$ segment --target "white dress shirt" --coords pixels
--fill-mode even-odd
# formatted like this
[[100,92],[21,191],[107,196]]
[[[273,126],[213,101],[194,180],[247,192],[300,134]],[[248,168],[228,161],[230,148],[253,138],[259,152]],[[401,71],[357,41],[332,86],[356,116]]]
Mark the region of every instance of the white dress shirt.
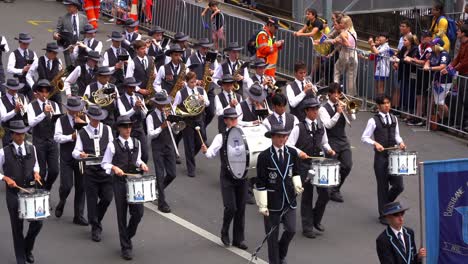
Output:
[[[342,114],[338,113],[335,108],[334,103],[329,100],[327,102],[336,113],[331,118],[327,110],[324,106],[321,106],[319,110],[319,116],[322,123],[327,129],[330,129],[334,127]],[[348,117],[350,121],[352,121],[356,120],[356,115],[354,114],[349,115],[348,113]],[[347,111],[344,108],[343,111]]]
[[[297,153],[303,152],[303,151],[294,146],[296,145],[296,144],[300,134],[300,131],[299,126],[294,126],[294,127],[290,134],[286,144],[294,148],[299,152]],[[320,144],[321,148],[328,152],[331,148],[328,142],[328,139],[327,134],[325,129],[324,128],[324,133]],[[308,130],[312,130],[312,124],[313,122],[317,125],[318,125],[316,120],[312,121],[308,118],[305,119],[305,120],[308,126]],[[311,137],[314,135],[310,135]]]
[[[7,111],[5,106],[1,100],[0,101],[0,112],[1,122],[6,122],[11,119],[16,115],[15,109],[14,109],[7,113],[6,111]],[[26,111],[28,104],[27,98],[25,96],[23,101],[22,99],[23,109]],[[13,104],[13,99],[12,101],[13,96],[10,93],[6,92],[6,95],[9,101]],[[19,102],[19,97],[16,93],[15,98],[15,102]]]
[[[105,170],[107,174],[111,174],[113,165],[112,160],[115,154],[115,147],[113,142],[110,142],[107,147],[103,158],[101,167]],[[137,158],[135,166],[139,168],[144,163],[141,159],[141,149],[140,142],[138,146],[137,145],[138,151]],[[126,140],[120,136],[118,138],[122,144],[123,145],[125,145],[125,141],[127,141],[130,149],[133,149],[133,141],[130,137]]]
[[5,45],[4,48],[4,53],[6,53],[10,51],[9,48],[6,38],[3,35],[0,40],[0,45]]
[[[376,124],[374,118],[370,118],[364,131],[361,138],[361,141],[370,145],[374,145],[375,141],[372,138],[373,135],[376,128]],[[395,133],[395,140],[397,144],[399,144],[404,141],[403,140],[400,135],[398,122],[397,117],[394,117],[396,122]],[[383,117],[384,123],[386,123],[386,118],[385,118],[388,114],[389,123],[393,122],[391,117],[389,113],[385,114],[379,111],[379,115]]]
[[[266,75],[262,75],[262,76],[255,73],[254,76],[259,80],[261,87],[263,87],[266,91],[268,88],[268,86],[267,85],[263,85],[263,81],[265,81],[265,78],[271,78],[272,80],[273,86],[276,82],[276,81],[272,76],[266,77]],[[254,83],[253,79],[249,76],[246,79],[245,77],[246,87],[250,88]]]
[[[2,180],[4,176],[10,176],[8,175],[3,175],[4,171],[3,173],[3,166],[5,162],[5,157],[4,148],[3,148],[1,149],[0,150],[0,170],[2,173],[0,173],[0,180]],[[35,163],[33,169],[33,171],[38,173],[40,172],[40,168],[38,162],[36,153],[36,149],[34,145],[32,145],[36,162]],[[17,151],[19,146],[20,148],[21,146],[23,155],[27,154],[26,153],[25,145],[24,142],[20,145],[16,144],[13,140],[12,142],[16,151]]]
[[[88,134],[90,138],[94,138],[94,130],[98,128],[98,133],[99,139],[102,138],[103,133],[104,129],[104,126],[106,126],[108,131],[108,140],[109,138],[108,144],[112,142],[114,140],[112,132],[112,130],[109,126],[102,124],[104,123],[99,123],[97,128],[92,126],[90,123],[88,125],[84,127],[85,130]],[[76,143],[74,149],[72,153],[72,156],[76,159],[81,159],[80,155],[83,150],[83,144],[79,133],[77,133]]]
[[394,228],[391,225],[390,227],[391,229],[397,238],[398,239],[400,238],[398,234],[401,233],[401,239],[405,248],[406,248],[405,240],[404,237],[403,228],[401,228],[398,230]]
[[[286,88],[286,91],[289,104],[292,107],[297,107],[298,104],[305,98],[306,94],[304,91],[302,91],[297,95],[295,95],[294,91],[289,83]],[[297,79],[294,79],[294,83],[295,81],[299,88],[300,89],[302,89],[302,84],[303,82],[305,87],[305,84],[306,86],[305,81],[301,81]]]
[[[20,75],[23,73],[23,68],[15,68],[16,60],[15,53],[13,52],[11,52],[9,56],[7,67],[7,72],[11,74],[15,74]],[[34,62],[37,62],[38,58],[35,52],[30,49],[28,50],[34,53],[34,58],[33,56]],[[17,49],[19,50],[21,55],[25,54],[24,53],[24,50],[20,48]],[[28,52],[28,59],[30,55]]]
[[[179,90],[176,94],[173,105],[172,104],[174,112],[176,108],[176,107],[181,104],[183,103],[182,100],[181,90]],[[193,94],[199,95],[199,93],[197,87],[193,88],[191,88],[186,85],[185,88],[187,88],[188,94],[189,96]],[[204,90],[202,94],[205,105],[205,107],[208,107],[210,103],[210,102]]]
[[[54,141],[60,144],[61,144],[74,141],[73,140],[73,138],[71,134],[69,135],[63,135],[63,128],[61,123],[61,119],[60,118],[56,121],[55,128],[54,137]],[[66,116],[68,117],[68,121],[73,129],[74,125],[74,117],[67,113]]]
[[[37,70],[39,65],[38,64],[38,60],[35,60],[31,66],[26,76],[27,83],[28,83],[30,87],[33,87],[35,82],[34,78],[37,77],[38,77],[38,72]],[[48,60],[49,61],[51,61],[49,70],[51,70],[53,66],[53,61],[47,58],[47,56],[44,56],[45,60],[45,66],[47,67]],[[61,58],[57,58],[59,63],[58,70],[61,71],[63,67],[62,66],[62,61],[59,59]]]
[[[271,130],[271,126],[270,122],[268,118],[265,118],[263,121],[263,125],[269,130]],[[286,112],[281,115],[281,116],[283,123],[283,129],[286,124]],[[299,122],[298,118],[296,116],[292,116],[294,117],[294,121],[293,126],[296,126]],[[273,111],[273,115],[278,121],[280,115],[278,113],[274,112]]]
[[[65,80],[64,83],[64,89],[67,96],[70,96],[71,94],[71,85],[76,83],[81,74],[81,67],[79,66],[77,66],[68,76]],[[86,71],[89,71],[90,68],[87,63],[85,66]]]
[[[42,111],[39,115],[36,116],[32,103],[27,105],[28,122],[30,127],[34,127],[45,118],[46,118],[46,114]],[[55,109],[52,107],[54,111],[54,114],[61,114],[60,109],[57,103],[53,101],[47,100],[43,101],[38,98],[37,99],[38,104],[39,102],[39,106],[43,111],[43,103],[50,104],[50,105],[55,105]]]
[[[216,96],[214,100],[216,112],[216,115],[219,116],[223,115],[224,110],[228,108],[231,108],[229,100],[228,93],[224,90]],[[226,100],[227,102],[228,100],[228,105],[225,107],[223,107],[221,102],[219,98],[219,96],[225,96]],[[238,114],[241,114],[242,110],[241,112],[240,103],[242,102],[242,98],[241,96],[236,107],[236,110]],[[235,99],[237,98],[235,93],[231,91],[231,99]]]
[[[165,65],[162,65],[159,69],[157,73],[157,75],[153,84],[154,87],[156,92],[160,92],[162,89],[162,85],[161,87],[162,82],[165,78],[166,75],[165,70]],[[177,65],[173,64],[172,65],[174,69],[176,69],[177,75],[178,77],[182,68],[182,64]],[[189,69],[187,66],[186,68],[186,73],[190,72],[189,71]],[[174,84],[177,80],[178,79],[174,79]],[[174,71],[173,73],[173,77],[175,75]],[[185,84],[185,80],[183,80],[184,82],[184,86]]]
[[[153,114],[152,116],[151,114],[146,117],[147,131],[148,138],[151,140],[158,137],[162,131],[162,128],[160,127],[155,128],[154,125]],[[162,113],[159,109],[155,108],[154,110],[158,117],[161,122],[162,120]]]
[[[215,68],[214,73],[212,77],[213,78],[213,82],[215,83],[222,78],[223,74],[222,64],[217,64],[219,65]],[[249,75],[247,67],[246,67],[242,70],[244,71],[240,73],[244,78],[243,81],[245,85],[246,80],[249,79]],[[228,59],[229,67],[229,74],[233,75],[233,71],[232,68],[236,62],[232,62],[232,61]],[[242,66],[241,62],[237,60],[237,64],[235,71],[240,67]]]
[[216,135],[210,145],[210,146],[205,154],[206,157],[210,159],[216,157],[223,144],[223,141],[222,134],[220,133]]
[[[148,111],[145,105],[145,104],[144,100],[141,100],[144,107],[140,110],[139,111],[135,111],[133,107],[130,108],[130,110],[126,110],[121,98],[119,98],[117,102],[119,112],[121,116],[126,116],[130,117],[134,115],[136,113],[142,114],[144,119],[145,118],[147,114]],[[130,96],[128,93],[126,93],[122,96],[125,96],[130,104],[131,100],[133,100],[134,105],[136,104],[137,100],[139,100],[141,99],[134,94]]]

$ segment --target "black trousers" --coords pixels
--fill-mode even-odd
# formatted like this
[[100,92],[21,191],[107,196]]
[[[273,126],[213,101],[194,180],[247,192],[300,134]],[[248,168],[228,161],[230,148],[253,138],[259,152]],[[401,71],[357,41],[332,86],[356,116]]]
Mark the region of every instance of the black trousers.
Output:
[[85,168],[84,179],[87,203],[88,221],[91,225],[92,229],[92,232],[102,232],[102,227],[101,222],[112,200],[113,196],[113,189],[112,180],[111,176],[106,174],[104,170],[99,167],[101,166],[89,166]]
[[227,177],[231,177],[228,172],[222,169],[221,174],[221,190],[224,208],[223,223],[221,233],[225,235],[229,233],[230,225],[233,220],[233,244],[239,243],[244,241],[245,220],[245,216],[246,198],[248,185],[247,180],[240,180],[230,179]]
[[43,222],[41,221],[30,221],[28,230],[26,236],[23,235],[24,221],[19,218],[18,209],[19,208],[17,191],[11,189],[7,186],[6,194],[6,198],[7,206],[9,213],[14,246],[15,253],[17,264],[25,264],[26,252],[31,252],[34,246],[35,240],[42,228]]
[[301,216],[303,231],[305,232],[312,231],[314,224],[320,224],[324,214],[326,206],[330,198],[328,188],[316,187],[318,195],[317,200],[314,207],[313,205],[313,201],[314,185],[311,184],[311,181],[305,181],[303,185],[304,191],[302,194],[301,205]]
[[375,153],[374,158],[374,170],[377,182],[377,187],[378,205],[379,215],[382,215],[384,204],[395,201],[399,194],[404,191],[403,176],[390,176],[388,173],[388,152],[383,153]]
[[213,87],[213,91],[208,92],[208,94],[207,95],[210,102],[210,104],[209,106],[205,108],[205,113],[204,122],[205,130],[212,121],[215,116],[215,110],[216,112],[215,103],[215,99],[216,95],[214,93],[214,89]]
[[176,177],[176,162],[175,153],[173,149],[166,146],[163,150],[157,150],[153,148],[153,160],[155,168],[156,177],[158,194],[158,206],[162,206],[166,204],[165,193],[165,189]]
[[59,163],[58,144],[54,142],[52,138],[49,140],[38,140],[33,137],[33,142],[36,148],[37,159],[39,164],[40,170],[40,174],[41,178],[45,180],[44,188],[49,191],[52,189],[52,186],[57,178],[59,173]]
[[340,161],[340,167],[339,171],[340,175],[340,181],[339,186],[334,189],[338,191],[339,191],[344,183],[347,177],[350,173],[353,165],[352,158],[352,152],[350,148],[348,148],[341,150],[336,150],[339,148],[334,148],[332,144],[332,149],[334,149],[336,153],[336,157],[332,157]]
[[67,160],[61,159],[60,164],[60,181],[59,194],[60,200],[65,202],[69,195],[73,186],[75,186],[74,207],[74,218],[84,217],[85,193],[84,183],[83,176],[79,168],[79,162],[73,159],[71,160]]
[[[0,63],[0,83],[5,83],[5,74],[4,67],[2,63]],[[3,94],[1,95],[5,94],[5,89],[2,84],[2,87],[0,87],[0,92]],[[1,56],[0,59],[1,60],[2,60]]]
[[[282,223],[284,230],[282,234],[280,239],[278,241],[280,227],[278,226],[271,234],[268,238],[267,242],[268,246],[268,256],[270,264],[280,264],[282,259],[285,259],[287,255],[289,245],[293,238],[296,232],[296,210],[289,208],[289,210],[280,218],[281,213],[285,210],[276,212],[269,211],[269,216],[264,216],[264,221],[265,233],[270,232],[271,228]],[[285,206],[290,206],[286,204]]]
[[[142,218],[144,213],[144,209],[143,204],[131,204],[127,203],[127,197],[126,182],[124,178],[117,176],[113,176],[113,187],[116,207],[117,215],[117,219],[119,234],[121,249],[124,250],[133,249],[131,238],[136,234],[137,228]],[[127,225],[127,209],[130,214],[130,218]]]
[[184,148],[185,156],[187,171],[189,175],[195,175],[196,164],[195,163],[195,156],[197,155],[201,148],[202,143],[198,134],[194,127],[199,125],[200,129],[200,132],[205,143],[206,139],[205,127],[202,121],[192,126],[187,126],[182,132],[184,143]]
[[141,158],[143,162],[147,163],[148,161],[149,156],[148,153],[148,146],[147,137],[145,133],[143,128],[139,128],[137,129],[132,129],[131,134],[131,136],[136,138],[140,141],[141,145]]

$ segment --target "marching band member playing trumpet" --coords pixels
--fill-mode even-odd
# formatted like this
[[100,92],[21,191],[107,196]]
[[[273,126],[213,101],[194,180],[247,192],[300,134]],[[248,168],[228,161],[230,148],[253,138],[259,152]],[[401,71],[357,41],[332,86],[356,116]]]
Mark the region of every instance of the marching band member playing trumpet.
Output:
[[[221,192],[224,206],[223,221],[221,232],[221,241],[226,247],[230,246],[230,235],[229,237],[231,223],[233,220],[233,240],[232,245],[243,250],[247,250],[248,248],[244,241],[245,221],[245,212],[248,184],[247,179],[238,179],[233,177],[227,168],[228,162],[222,154],[221,157],[221,167],[220,172]],[[216,135],[208,149],[204,143],[202,146],[202,151],[208,159],[215,158],[218,154],[223,152],[228,146],[223,143],[226,136],[226,132],[229,128],[237,126],[238,122],[238,113],[235,108],[228,108],[223,111],[222,116],[226,129],[222,132]]]
[[[2,125],[3,127],[9,122],[13,120],[24,120],[26,112],[27,106],[28,106],[26,97],[22,94],[18,94],[18,90],[20,90],[25,84],[19,83],[17,79],[7,79],[6,83],[2,85],[7,88],[6,93],[1,97],[0,106],[0,114]],[[12,140],[10,131],[6,130],[4,135],[2,139],[3,146],[7,146]]]
[[[74,68],[74,69],[68,76],[64,82],[64,89],[67,96],[73,96],[71,95],[79,96],[83,96],[87,86],[96,80],[96,73],[98,62],[100,61],[101,57],[98,52],[90,51],[86,57],[86,64],[80,65]],[[76,84],[77,86],[77,90],[72,90],[72,87]]]
[[321,223],[322,218],[324,214],[326,206],[329,200],[329,193],[327,188],[317,187],[318,199],[313,207],[313,189],[312,180],[309,176],[312,160],[308,157],[319,157],[323,149],[328,156],[335,157],[335,152],[330,146],[328,142],[327,132],[318,118],[320,103],[314,98],[310,98],[303,101],[302,106],[306,116],[305,120],[301,122],[293,128],[287,142],[287,146],[293,146],[298,152],[301,159],[299,163],[299,171],[301,178],[304,183],[304,192],[301,201],[301,214],[303,231],[303,235],[308,238],[316,238],[316,233],[313,229],[324,232],[325,230]]
[[[96,242],[100,242],[103,228],[101,222],[113,198],[112,178],[108,176],[100,164],[96,162],[92,163],[88,163],[88,161],[84,161],[83,179],[84,183],[87,205],[88,221],[91,226],[91,239]],[[100,122],[106,119],[108,112],[96,105],[91,105],[84,112],[89,120],[88,125],[80,129],[76,138],[76,143],[72,153],[73,157],[81,162],[84,159],[91,157],[102,157],[109,143],[113,141],[113,135],[111,127]]]
[[305,119],[305,114],[302,110],[303,107],[302,102],[306,99],[316,97],[317,88],[310,82],[305,79],[307,72],[307,67],[304,62],[296,62],[294,69],[294,73],[295,77],[294,81],[288,84],[286,88],[286,94],[289,102],[290,110],[291,114],[295,115],[301,122]]
[[[176,178],[176,156],[175,147],[171,138],[172,131],[168,128],[168,122],[166,119],[168,115],[164,111],[165,106],[171,104],[171,98],[167,96],[167,92],[156,92],[154,99],[152,97],[151,102],[155,104],[155,109],[147,116],[146,120],[148,136],[151,141],[152,154],[155,169],[158,194],[158,210],[164,213],[169,213],[172,211],[166,201],[165,188]],[[169,113],[171,108],[169,106]]]
[[[127,203],[127,194],[125,177],[125,173],[136,173],[138,168],[144,172],[148,172],[148,166],[141,159],[141,144],[139,140],[131,136],[132,125],[133,121],[127,116],[118,116],[116,124],[119,131],[119,137],[113,141],[109,143],[106,149],[102,163],[102,168],[105,169],[107,174],[112,175],[113,180],[113,185],[117,215],[117,219],[119,234],[121,249],[121,257],[126,260],[131,260],[133,257],[132,251],[133,247],[131,239],[136,234],[137,228],[143,216],[144,208],[142,203],[133,204]],[[130,217],[127,224],[127,210],[129,211]]]
[[83,177],[79,167],[79,161],[73,158],[72,153],[74,149],[77,136],[77,131],[75,128],[75,123],[85,123],[87,122],[79,117],[79,113],[83,110],[85,103],[78,97],[68,97],[67,102],[63,107],[67,110],[67,114],[60,117],[55,124],[54,140],[60,145],[60,181],[59,194],[60,200],[55,209],[55,216],[59,218],[62,216],[67,197],[70,193],[73,186],[75,186],[74,199],[74,214],[73,223],[78,225],[87,226],[88,224],[84,216],[85,191]]
[[222,87],[223,91],[215,96],[215,102],[216,114],[218,117],[218,132],[221,133],[225,132],[226,127],[222,117],[224,110],[231,108],[235,108],[237,111],[238,109],[237,105],[242,101],[242,97],[239,93],[233,92],[233,86],[235,81],[231,74],[224,74],[220,80],[216,83]]
[[222,76],[226,74],[230,74],[235,80],[239,88],[237,92],[243,96],[243,87],[244,83],[249,77],[249,75],[247,67],[240,69],[243,64],[240,60],[240,51],[244,48],[236,42],[231,42],[223,51],[228,54],[226,61],[218,65],[214,72],[213,77],[213,81],[217,81],[221,80]]
[[337,83],[334,82],[329,84],[328,93],[329,100],[319,110],[319,116],[322,123],[326,129],[330,145],[336,153],[336,157],[340,162],[340,181],[339,185],[330,191],[330,200],[337,202],[342,202],[344,201],[340,190],[352,167],[352,156],[351,147],[345,131],[346,124],[346,120],[344,115],[348,115],[350,120],[355,120],[357,116],[353,113],[345,113],[350,110],[346,108],[346,104],[340,101],[339,99],[342,94],[341,86]]
[[257,82],[266,90],[268,90],[268,84],[274,85],[276,81],[275,81],[274,77],[269,76],[265,75],[265,71],[268,64],[267,63],[266,64],[264,59],[260,58],[256,58],[254,61],[253,65],[251,65],[251,68],[255,70],[255,73],[248,78],[246,78],[246,86],[249,87],[255,82]]
[[[154,62],[154,58],[147,55],[147,49],[146,43],[142,40],[137,40],[133,42],[133,46],[135,51],[135,55],[132,60],[128,60],[128,65],[126,73],[126,78],[133,77],[139,82],[141,83],[136,90],[139,93],[148,96],[149,92],[146,88],[150,79],[154,79],[157,71]],[[153,76],[149,75],[153,74]]]
[[124,27],[124,32],[121,33],[125,37],[123,42],[122,43],[122,47],[126,49],[129,53],[132,59],[136,56],[135,51],[132,46],[133,42],[137,40],[141,40],[141,36],[138,32],[137,27],[140,21],[136,21],[132,18],[128,18],[125,22]]
[[162,46],[163,42],[163,38],[164,30],[159,26],[155,26],[155,27],[151,29],[148,33],[148,35],[152,37],[151,42],[150,40],[150,45],[147,52],[148,56],[151,56],[155,58],[155,65],[156,69],[159,69],[159,67],[165,64],[166,56],[165,57],[165,52],[167,48],[166,46],[164,47]]
[[146,163],[148,159],[147,138],[144,129],[144,124],[145,120],[148,110],[145,104],[143,96],[135,93],[135,88],[142,84],[133,77],[126,77],[123,84],[126,90],[125,94],[118,99],[117,103],[120,116],[125,116],[129,117],[132,121],[132,128],[131,135],[139,140],[142,144],[141,149],[141,159]]
[[[126,38],[120,32],[114,31],[108,36],[112,42],[112,43],[109,49],[104,52],[103,57],[102,66],[107,66],[111,68],[114,72],[112,76],[111,82],[118,86],[118,87],[122,84],[126,74],[126,68],[130,59],[131,61],[128,51],[121,46],[122,41]],[[125,54],[128,58],[127,59],[123,58],[119,58],[119,56],[125,57]]]
[[399,149],[404,150],[406,146],[400,135],[397,117],[389,113],[391,106],[391,102],[390,97],[384,95],[376,98],[376,101],[379,111],[376,115],[369,119],[361,138],[361,142],[374,146],[374,171],[377,182],[378,208],[379,214],[379,220],[383,225],[387,224],[387,220],[383,215],[384,205],[391,202],[395,201],[399,194],[403,192],[404,188],[402,176],[390,176],[388,173],[388,152],[385,148],[397,146]]
[[58,146],[54,139],[55,119],[51,116],[60,114],[60,108],[56,102],[46,99],[53,88],[48,80],[44,79],[40,79],[35,85],[36,100],[34,100],[27,106],[28,123],[32,128],[32,133],[33,143],[36,148],[41,177],[45,180],[44,188],[49,192],[59,173],[59,167]]
[[241,109],[237,111],[241,113],[239,119],[239,125],[244,126],[248,126],[257,125],[261,124],[261,117],[257,114],[256,110],[265,109],[269,109],[265,106],[266,102],[267,93],[258,83],[254,83],[246,92],[248,98],[236,106]]
[[287,99],[285,95],[276,93],[272,98],[272,102],[273,114],[272,114],[263,120],[263,124],[269,131],[272,126],[280,126],[288,130],[292,130],[294,126],[296,126],[299,122],[296,116],[286,112]]
[[[203,111],[197,115],[191,115],[184,119],[186,126],[182,132],[184,143],[184,147],[187,170],[189,177],[195,177],[196,164],[195,163],[195,157],[198,153],[203,143],[197,134],[195,127],[200,127],[200,132],[204,141],[206,141],[206,134],[204,122],[204,118],[205,112]],[[210,102],[204,89],[196,86],[197,80],[196,73],[188,72],[185,79],[187,85],[184,88],[177,92],[173,105],[175,114],[176,112],[176,108],[178,108],[185,112],[189,112],[184,103],[190,95],[196,95],[197,99],[205,108],[209,106]]]
[[81,42],[77,42],[74,47],[72,55],[72,59],[75,60],[75,65],[81,65],[86,63],[86,55],[91,51],[95,51],[101,54],[103,46],[102,42],[96,39],[95,38],[97,30],[90,24],[85,24],[84,29],[85,39]]

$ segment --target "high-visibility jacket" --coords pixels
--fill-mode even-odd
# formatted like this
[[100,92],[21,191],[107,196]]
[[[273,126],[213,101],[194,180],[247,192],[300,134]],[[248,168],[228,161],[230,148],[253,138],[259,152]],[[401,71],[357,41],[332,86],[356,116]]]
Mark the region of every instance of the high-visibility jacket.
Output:
[[276,66],[278,59],[278,52],[281,48],[279,48],[274,45],[275,41],[275,36],[265,27],[256,35],[256,49],[257,47],[256,56],[259,58],[263,58],[268,65],[265,70],[265,74],[272,77],[275,77],[276,70]]
[[94,28],[98,28],[98,21],[100,13],[100,0],[84,0],[84,9],[86,13],[88,20],[88,21]]

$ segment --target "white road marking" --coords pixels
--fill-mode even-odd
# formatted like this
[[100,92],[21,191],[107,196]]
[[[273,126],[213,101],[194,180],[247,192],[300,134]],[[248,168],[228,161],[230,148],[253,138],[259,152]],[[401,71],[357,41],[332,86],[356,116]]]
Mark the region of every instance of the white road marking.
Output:
[[[215,235],[199,227],[172,213],[163,213],[158,210],[157,206],[152,203],[145,203],[144,206],[149,209],[170,220],[193,232],[202,237],[208,240],[245,259],[249,261],[251,257],[251,253],[237,248],[232,246],[226,247],[222,244],[221,239]],[[255,262],[255,260],[251,263],[264,264],[268,264],[267,262],[259,258]]]

